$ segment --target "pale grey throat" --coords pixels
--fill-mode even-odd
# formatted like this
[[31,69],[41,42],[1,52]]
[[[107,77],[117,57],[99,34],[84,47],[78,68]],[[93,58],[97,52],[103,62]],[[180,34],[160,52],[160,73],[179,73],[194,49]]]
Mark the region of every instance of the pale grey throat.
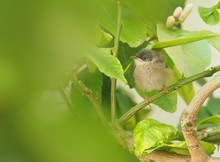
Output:
[[172,72],[171,71],[167,66],[163,57],[160,53],[160,52],[152,50],[143,50],[139,52],[134,56],[131,58],[134,58],[135,62],[135,66],[134,75],[135,82],[138,87],[144,91],[147,92],[154,90],[162,89],[164,85],[165,85],[169,82],[171,75]]

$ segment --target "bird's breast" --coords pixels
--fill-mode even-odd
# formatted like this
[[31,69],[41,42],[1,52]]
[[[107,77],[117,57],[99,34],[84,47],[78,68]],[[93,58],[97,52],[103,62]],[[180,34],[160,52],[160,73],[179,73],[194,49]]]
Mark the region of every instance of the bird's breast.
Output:
[[134,76],[136,85],[141,89],[145,91],[149,91],[162,88],[164,84],[166,84],[169,80],[171,72],[171,70],[167,68],[165,63],[147,63],[145,64],[136,66],[134,72]]

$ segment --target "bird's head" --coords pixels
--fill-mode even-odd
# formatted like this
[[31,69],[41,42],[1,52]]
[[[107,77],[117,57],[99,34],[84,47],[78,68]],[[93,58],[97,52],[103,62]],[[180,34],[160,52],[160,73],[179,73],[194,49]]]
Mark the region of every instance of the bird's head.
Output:
[[137,65],[141,65],[150,63],[155,62],[158,58],[159,60],[160,56],[158,52],[153,50],[148,50],[147,49],[139,51],[136,55],[131,57],[132,58],[135,60],[135,64]]

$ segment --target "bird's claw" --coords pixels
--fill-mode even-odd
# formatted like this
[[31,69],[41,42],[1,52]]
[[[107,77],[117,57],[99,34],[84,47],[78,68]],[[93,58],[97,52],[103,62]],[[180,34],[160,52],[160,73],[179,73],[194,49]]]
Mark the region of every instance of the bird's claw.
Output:
[[163,85],[163,89],[164,93],[168,94],[169,92],[166,86],[167,85]]
[[150,102],[151,104],[151,101],[149,97],[147,95],[146,98],[146,104],[150,106],[151,108]]

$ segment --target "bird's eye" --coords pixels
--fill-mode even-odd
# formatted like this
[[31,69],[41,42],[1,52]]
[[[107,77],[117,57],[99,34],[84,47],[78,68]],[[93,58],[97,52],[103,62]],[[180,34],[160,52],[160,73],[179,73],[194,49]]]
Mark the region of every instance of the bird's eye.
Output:
[[142,60],[145,60],[147,57],[146,56],[142,56]]

